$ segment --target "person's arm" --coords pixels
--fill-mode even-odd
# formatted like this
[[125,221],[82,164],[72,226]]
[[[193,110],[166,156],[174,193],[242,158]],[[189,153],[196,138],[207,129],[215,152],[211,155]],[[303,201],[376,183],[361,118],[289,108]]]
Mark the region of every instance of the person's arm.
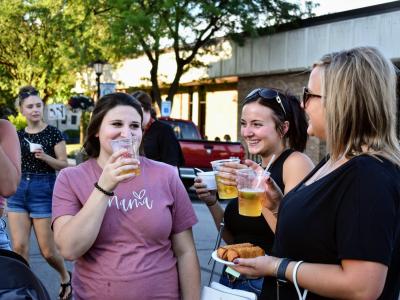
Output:
[[[299,267],[297,273],[297,282],[300,287],[307,289],[311,292],[325,297],[337,299],[350,299],[354,300],[361,299],[377,299],[382,292],[385,282],[388,266],[375,262],[359,260],[342,260],[341,265],[316,264],[310,263],[302,263]],[[250,276],[274,276],[281,259],[270,256],[265,256],[252,259],[237,259],[233,268],[242,274]],[[286,270],[285,276],[287,280],[293,282],[292,276],[296,262],[290,262]]]
[[[206,186],[199,177],[195,177],[194,186],[198,197],[206,204],[211,214],[218,232],[219,231],[224,217],[224,210],[220,205],[217,198],[216,193],[211,193],[206,187]],[[232,235],[225,226],[222,233],[222,237],[224,241],[228,244],[233,244],[233,239]]]
[[60,170],[68,166],[67,156],[66,149],[66,145],[65,141],[61,141],[55,145],[54,148],[56,158],[53,157],[47,154],[42,150],[44,149],[39,149],[35,151],[35,157],[38,159],[42,160],[48,164],[51,167],[56,170]]
[[285,161],[283,166],[282,177],[285,187],[284,194],[286,194],[305,178],[311,171],[314,167],[314,165],[310,158],[306,155],[302,153],[298,152],[293,152]]
[[21,172],[21,161],[20,146],[18,137],[14,126],[9,122],[5,120],[0,120],[0,184],[0,195],[7,197],[13,195],[17,189],[20,180]]
[[172,247],[175,255],[177,259],[177,263],[178,273],[181,295],[181,299],[185,300],[189,299],[198,300],[200,299],[200,269],[195,247],[191,228],[177,234],[172,235]]
[[[55,242],[60,251],[61,255],[68,260],[74,260],[78,258],[88,251],[98,236],[108,203],[109,197],[97,189],[93,187],[92,192],[84,205],[77,214],[73,216],[69,215],[60,216],[54,220],[53,226]],[[137,160],[127,158],[116,160],[127,151],[125,150],[120,150],[112,155],[107,162],[98,181],[98,185],[106,191],[113,191],[120,182],[134,176],[133,173],[122,175],[118,175],[124,170],[132,170]],[[55,190],[57,190],[59,184],[65,184],[57,181]],[[68,186],[63,186],[64,189],[68,189]],[[73,179],[80,180],[78,177]]]
[[[265,179],[266,196],[265,200],[262,204],[262,214],[272,231],[275,232],[277,221],[277,216],[280,203],[283,197],[283,193],[275,182],[271,177]],[[254,170],[259,171],[262,169],[256,162],[247,159],[245,162],[246,165]]]

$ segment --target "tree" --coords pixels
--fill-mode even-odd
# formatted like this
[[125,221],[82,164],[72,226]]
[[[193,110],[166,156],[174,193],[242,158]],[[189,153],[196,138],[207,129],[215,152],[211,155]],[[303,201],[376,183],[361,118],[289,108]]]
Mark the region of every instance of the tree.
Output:
[[20,86],[30,84],[38,88],[44,101],[52,97],[60,97],[65,98],[69,96],[76,80],[76,73],[82,70],[95,55],[96,47],[92,47],[99,33],[99,29],[92,26],[95,21],[92,14],[88,13],[81,1],[47,0],[11,0],[9,1],[0,1],[0,93],[7,98],[7,105],[11,105],[12,99],[11,95],[15,95]]
[[178,90],[181,77],[191,66],[202,64],[196,57],[199,51],[207,51],[215,37],[230,34],[237,39],[246,34],[257,34],[257,27],[270,26],[292,21],[311,14],[312,3],[307,1],[305,11],[301,10],[299,5],[280,0],[141,0],[137,1],[125,0],[88,0],[87,4],[92,8],[94,15],[108,22],[109,30],[108,40],[110,45],[108,55],[116,61],[144,53],[152,64],[150,74],[153,98],[160,106],[161,100],[160,84],[158,70],[160,55],[166,51],[173,51],[175,56],[176,68],[175,76],[169,87],[168,97],[171,101]]

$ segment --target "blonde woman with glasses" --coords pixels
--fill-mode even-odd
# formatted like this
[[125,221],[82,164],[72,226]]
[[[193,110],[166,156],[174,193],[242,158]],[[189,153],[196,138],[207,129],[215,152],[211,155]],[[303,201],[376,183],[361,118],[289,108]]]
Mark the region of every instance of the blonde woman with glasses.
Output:
[[264,275],[265,279],[261,299],[306,299],[395,299],[399,299],[399,275],[400,245],[399,241],[400,159],[399,141],[396,136],[396,79],[395,66],[377,50],[368,46],[326,55],[314,65],[304,94],[303,103],[310,120],[308,133],[326,141],[329,155],[295,188],[282,199],[278,193],[271,195],[268,207],[273,211],[279,208],[275,233],[275,242],[272,255],[253,259],[237,259],[235,269],[241,273],[255,276]]

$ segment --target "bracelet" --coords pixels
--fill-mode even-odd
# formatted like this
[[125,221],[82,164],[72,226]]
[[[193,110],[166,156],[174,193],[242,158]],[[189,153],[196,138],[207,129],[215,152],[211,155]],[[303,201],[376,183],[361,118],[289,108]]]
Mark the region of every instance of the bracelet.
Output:
[[275,265],[274,264],[273,275],[275,277],[277,277],[278,268],[280,264],[282,261],[282,259],[277,259]]
[[297,275],[299,266],[305,261],[299,261],[295,264],[292,275],[292,279],[296,289],[297,295],[298,293],[298,298],[302,300],[306,298],[308,290],[306,288],[304,291],[303,295],[301,294],[297,281]]
[[95,188],[104,194],[108,196],[114,196],[114,192],[113,191],[109,192],[111,191],[107,191],[102,188],[98,185],[98,182],[95,182],[94,185]]
[[283,258],[280,263],[277,272],[277,279],[282,282],[287,282],[285,274],[288,266],[291,261],[291,260],[287,258]]
[[215,200],[214,202],[210,204],[208,203],[205,204],[209,207],[210,207],[215,205],[218,201],[219,200]]

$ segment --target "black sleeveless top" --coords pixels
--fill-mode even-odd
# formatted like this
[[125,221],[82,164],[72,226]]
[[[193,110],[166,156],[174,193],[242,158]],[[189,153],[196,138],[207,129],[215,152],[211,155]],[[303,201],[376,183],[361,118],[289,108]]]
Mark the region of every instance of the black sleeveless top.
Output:
[[[224,213],[224,218],[225,226],[233,236],[233,243],[240,243],[249,242],[255,245],[259,246],[265,250],[267,254],[271,253],[274,239],[274,234],[263,216],[255,217],[250,217],[239,215],[238,210],[238,199],[237,198],[229,200]],[[291,149],[287,149],[275,160],[270,168],[271,176],[283,192],[285,187],[283,181],[282,175],[283,169],[283,164],[290,154],[295,151]]]

